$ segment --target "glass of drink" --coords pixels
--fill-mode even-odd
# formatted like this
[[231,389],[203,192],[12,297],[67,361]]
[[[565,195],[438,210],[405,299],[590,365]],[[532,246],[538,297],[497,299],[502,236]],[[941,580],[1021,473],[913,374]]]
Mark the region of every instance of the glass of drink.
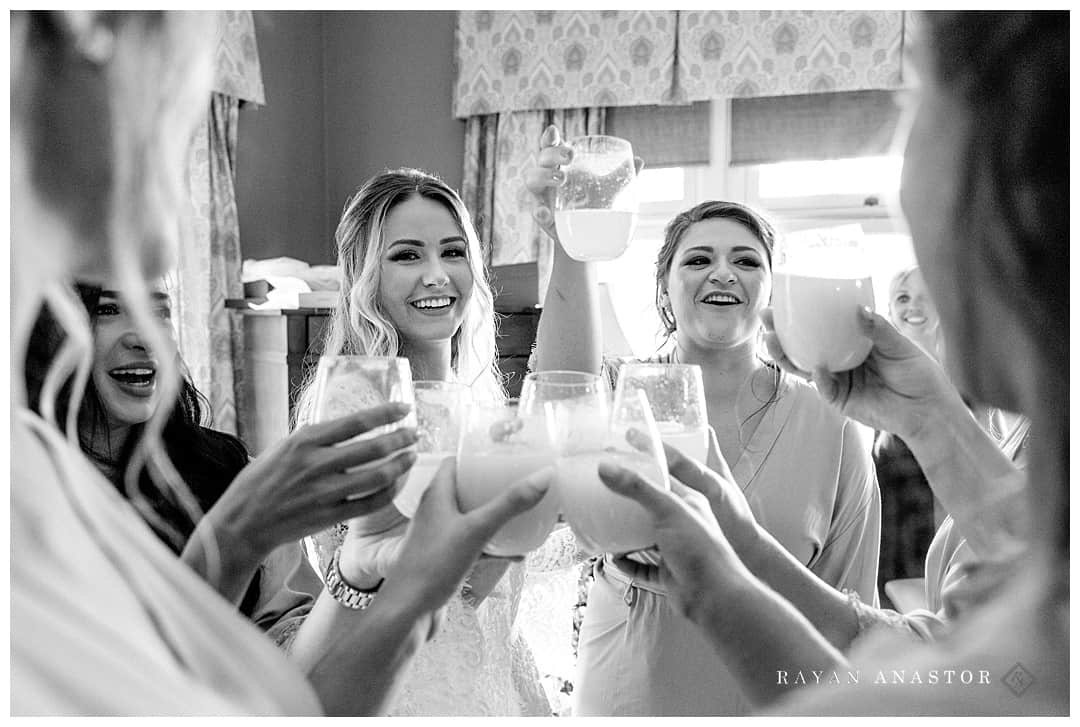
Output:
[[610,394],[607,384],[600,375],[583,372],[562,370],[529,373],[523,382],[520,399],[522,410],[532,415],[540,415],[547,406],[551,409],[550,415],[553,419],[556,445],[560,452],[566,448],[568,442],[602,442],[606,437]]
[[417,459],[410,470],[404,485],[394,500],[394,505],[406,516],[410,518],[414,515],[422,494],[427,488],[445,458],[455,455],[471,397],[469,388],[460,383],[443,381],[421,381],[413,382],[417,436]]
[[[606,553],[622,554],[648,550],[655,546],[656,538],[651,517],[639,504],[610,490],[599,478],[598,467],[601,462],[608,461],[636,471],[665,489],[670,488],[666,461],[659,434],[644,391],[626,389],[615,398],[609,418],[598,411],[593,411],[594,425],[585,429],[603,432],[601,437],[559,437],[563,443],[557,468],[556,482],[564,514],[583,550],[591,554]],[[634,445],[626,437],[631,429],[638,430]]]
[[[474,403],[470,408],[460,437],[456,465],[458,503],[464,511],[472,510],[491,500],[519,480],[555,463],[557,453],[554,443],[550,407],[537,414],[528,414],[522,411],[515,400],[494,403]],[[542,545],[558,519],[559,504],[556,491],[552,486],[538,504],[505,523],[484,548],[486,554],[505,557],[524,555]]]
[[[315,399],[314,422],[327,421],[380,405],[393,402],[414,403],[413,386],[408,358],[347,355],[320,356],[315,381]],[[403,420],[363,435],[369,437],[407,425],[415,425],[414,421]]]
[[573,158],[564,168],[566,181],[556,189],[554,218],[561,244],[569,256],[578,261],[601,261],[616,259],[628,248],[636,221],[638,206],[636,187],[636,172],[632,147],[625,139],[610,136],[592,135],[573,138],[568,143],[573,151]]
[[872,349],[872,341],[861,331],[858,320],[858,307],[875,306],[870,261],[859,237],[846,230],[811,231],[789,234],[779,241],[774,258],[774,282],[772,300],[775,330],[786,355],[799,368],[810,372],[823,365],[831,372],[847,371],[861,364]]
[[652,414],[663,442],[702,463],[707,463],[709,437],[707,412],[701,370],[697,364],[634,363],[622,365],[617,379],[615,398],[619,398],[635,390],[640,390],[644,392],[651,408]]
[[[414,393],[410,366],[407,358],[348,355],[323,355],[319,360],[315,381],[315,400],[313,423],[327,421],[387,403],[396,402],[414,405]],[[316,572],[322,575],[335,550],[343,542],[348,524],[343,522],[305,539],[305,547],[309,561]],[[373,437],[406,426],[416,426],[415,411],[401,420],[366,432],[349,441]]]

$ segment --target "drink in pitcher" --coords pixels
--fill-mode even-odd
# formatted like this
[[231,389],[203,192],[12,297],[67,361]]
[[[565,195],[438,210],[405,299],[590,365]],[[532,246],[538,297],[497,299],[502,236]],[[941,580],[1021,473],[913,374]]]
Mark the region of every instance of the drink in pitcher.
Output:
[[775,265],[772,302],[775,330],[786,355],[799,368],[810,372],[823,365],[831,372],[847,371],[861,364],[872,349],[872,343],[859,326],[859,307],[874,307],[874,295],[868,261],[860,243],[849,238],[833,238],[823,234],[786,241],[779,249]]
[[579,209],[558,211],[554,215],[559,239],[567,254],[573,259],[584,262],[613,260],[623,254],[629,246],[633,235],[637,214],[631,211]]
[[573,153],[572,160],[564,166],[565,180],[556,190],[554,216],[560,242],[569,256],[580,261],[603,261],[618,258],[629,246],[637,216],[636,169],[631,144],[624,139],[601,135],[572,138],[568,143]]

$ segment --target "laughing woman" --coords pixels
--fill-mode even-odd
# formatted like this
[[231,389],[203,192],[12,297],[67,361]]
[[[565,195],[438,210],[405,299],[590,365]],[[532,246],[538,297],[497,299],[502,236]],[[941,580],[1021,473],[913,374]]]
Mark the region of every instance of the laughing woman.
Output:
[[[807,568],[834,587],[855,592],[876,606],[880,503],[867,430],[828,409],[806,383],[781,371],[764,353],[759,315],[771,299],[774,228],[756,211],[734,202],[706,201],[677,215],[666,227],[655,270],[657,307],[671,347],[651,360],[700,365],[712,438],[709,466],[733,474],[760,523]],[[750,707],[723,661],[675,605],[660,579],[660,568],[606,555],[597,562],[580,635],[573,712],[581,716],[746,715]],[[589,312],[597,310],[595,276],[590,263],[575,262],[557,243],[552,275],[539,328],[536,358],[539,369],[565,368],[561,361],[577,353],[576,368],[601,371],[599,323]],[[538,167],[530,172],[529,187],[540,197],[548,195],[564,174],[552,169],[568,160],[570,151],[553,126],[545,132]],[[551,220],[549,208],[536,213],[542,224]],[[619,362],[605,361],[602,366],[611,374]],[[557,240],[556,231],[547,223],[544,228]]]
[[[167,355],[182,372],[184,368],[173,348],[163,354],[155,352],[138,330],[127,299],[111,286],[77,285],[76,290],[90,320],[93,345],[90,377],[75,414],[80,447],[106,478],[136,506],[161,540],[274,639],[310,606],[310,597],[287,588],[263,589],[263,582],[276,583],[275,572],[288,573],[293,568],[288,550],[276,550],[305,531],[310,532],[344,514],[345,503],[318,506],[316,500],[331,487],[346,484],[341,478],[321,474],[279,446],[253,463],[240,439],[208,427],[208,403],[185,374],[161,436],[165,452],[190,490],[196,510],[176,491],[156,488],[148,468],[140,466],[131,491],[127,479],[147,423],[162,405],[163,374]],[[67,335],[47,307],[39,317],[31,336],[27,364],[27,385],[33,410],[43,414],[44,377]],[[155,317],[165,341],[173,341],[169,297],[162,287],[151,290]],[[64,422],[71,406],[69,385],[56,403],[56,419]],[[205,549],[208,533],[214,533],[213,560]]]
[[[414,380],[458,381],[469,387],[474,401],[505,398],[497,366],[493,296],[485,277],[480,244],[467,211],[458,194],[440,179],[415,169],[398,169],[373,176],[348,200],[336,233],[338,263],[342,271],[342,293],[330,323],[324,348],[325,353],[407,357]],[[430,716],[479,715],[486,716],[551,715],[528,648],[513,627],[525,580],[524,564],[482,557],[468,576],[459,596],[450,600],[442,628],[420,652],[391,714]],[[361,594],[373,591],[396,571],[395,543],[407,520],[397,512],[384,521],[352,520],[314,537],[311,551],[316,571],[324,575],[338,552],[353,551],[355,568],[340,567],[341,581]],[[288,649],[303,666],[308,664],[314,645],[336,633],[339,609],[329,591],[317,583],[315,606]],[[308,380],[298,403],[298,421],[306,420],[314,408],[314,385]]]

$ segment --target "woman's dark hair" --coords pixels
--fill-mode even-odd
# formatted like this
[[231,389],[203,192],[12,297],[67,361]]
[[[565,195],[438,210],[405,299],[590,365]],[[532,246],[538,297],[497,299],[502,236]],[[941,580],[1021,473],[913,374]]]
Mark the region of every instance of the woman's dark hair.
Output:
[[748,207],[735,202],[719,201],[705,201],[676,215],[665,227],[664,241],[657,255],[655,277],[655,302],[664,330],[665,335],[669,336],[675,331],[676,323],[670,310],[663,304],[662,299],[667,287],[666,281],[678,245],[687,230],[695,223],[714,218],[730,219],[744,226],[760,241],[765,250],[770,270],[772,263],[772,255],[776,237],[775,228],[763,215]]
[[[931,80],[962,109],[966,121],[957,186],[960,190],[950,232],[957,242],[948,253],[957,257],[952,269],[967,271],[965,285],[1001,298],[1039,336],[1031,338],[1043,361],[1066,377],[1069,369],[1069,246],[1070,242],[1069,147],[1070,86],[1069,81],[1070,20],[1068,11],[974,12],[934,11],[920,14]],[[1059,546],[1068,553],[1068,490],[1043,497],[1058,519]],[[973,351],[971,338],[982,334],[973,326],[964,326],[948,344],[955,350]],[[981,296],[964,295],[957,315],[976,321]],[[1068,406],[1059,408],[1060,428],[1068,442]],[[1061,472],[1068,472],[1068,446],[1059,451]]]
[[[209,404],[184,372],[177,401],[163,430],[162,439],[167,455],[191,491],[203,512],[212,507],[249,460],[247,449],[237,437],[208,428],[211,423]],[[142,424],[135,424],[115,460],[109,460],[106,453],[96,452],[91,445],[97,432],[107,437],[109,432],[104,405],[91,380],[87,381],[78,414],[80,447],[89,458],[108,467],[114,472],[113,483],[126,498],[133,495],[125,489],[123,480],[142,430]],[[26,366],[27,390],[31,409],[41,415],[41,391],[45,375],[66,335],[47,307],[43,307],[34,326],[29,342]],[[137,497],[143,498],[164,521],[168,529],[149,523],[157,536],[179,555],[197,522],[182,505],[153,483],[149,471],[144,468],[139,474]],[[102,291],[101,287],[77,284],[76,290],[92,321]],[[70,378],[61,389],[56,404],[56,421],[64,422],[70,405],[72,383]],[[241,610],[249,614],[258,593],[257,578],[245,597]]]

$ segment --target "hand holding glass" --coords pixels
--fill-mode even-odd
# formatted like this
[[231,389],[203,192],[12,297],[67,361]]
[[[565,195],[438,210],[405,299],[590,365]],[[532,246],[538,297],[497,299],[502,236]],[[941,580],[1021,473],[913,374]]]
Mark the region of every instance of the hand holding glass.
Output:
[[469,388],[460,383],[439,381],[415,381],[413,385],[415,401],[414,408],[417,424],[417,459],[408,474],[406,482],[394,500],[394,504],[401,513],[410,518],[414,515],[423,493],[431,482],[443,460],[455,454],[467,412],[470,396]]
[[561,244],[568,255],[577,261],[597,261],[612,260],[620,256],[630,244],[637,215],[636,170],[632,148],[628,141],[616,137],[594,135],[574,138],[567,142],[573,151],[572,160],[564,166],[565,182],[557,188],[555,203],[555,223]]
[[[554,464],[556,456],[550,417],[543,414],[531,415],[521,412],[516,401],[494,403],[474,403],[470,409],[459,442],[456,474],[458,501],[463,511],[471,511],[491,500],[519,480]],[[554,488],[550,488],[538,504],[507,521],[485,547],[484,553],[495,556],[512,557],[523,555],[539,547],[551,531],[557,519],[559,504]]]
[[700,366],[689,364],[639,363],[622,365],[616,385],[616,400],[637,389],[644,392],[651,408],[652,414],[663,442],[704,464],[708,457],[709,428],[701,370]]
[[[609,419],[600,411],[591,412],[592,420],[579,427],[575,435],[560,434],[561,449],[556,483],[564,514],[585,552],[622,554],[649,549],[655,545],[656,538],[650,515],[637,502],[610,491],[599,478],[598,466],[601,461],[609,461],[637,472],[665,489],[670,489],[666,460],[659,434],[644,391],[634,390],[616,398]],[[583,410],[571,422],[579,426],[586,414]],[[627,437],[631,429],[637,430],[634,445]]]
[[[325,355],[320,358],[316,372],[313,422],[328,421],[385,403],[396,402],[414,404],[414,393],[409,362],[406,358],[345,355]],[[341,523],[305,539],[305,546],[309,560],[316,573],[322,574],[338,546],[343,542],[348,523]],[[377,436],[404,426],[416,426],[415,413],[411,412],[405,418],[392,424],[376,428],[354,439],[362,439]]]
[[772,303],[776,333],[787,357],[800,369],[811,372],[822,366],[833,372],[846,371],[862,364],[873,344],[858,326],[858,309],[863,306],[874,307],[874,298],[870,267],[866,252],[858,240],[849,235],[808,232],[789,235],[778,242],[774,263],[774,279]]

